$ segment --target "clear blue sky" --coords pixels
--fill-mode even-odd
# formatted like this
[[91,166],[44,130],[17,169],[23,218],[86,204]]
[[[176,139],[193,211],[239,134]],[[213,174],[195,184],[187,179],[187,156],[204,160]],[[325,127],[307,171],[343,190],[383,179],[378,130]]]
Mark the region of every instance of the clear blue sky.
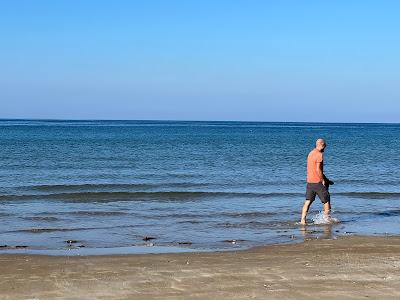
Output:
[[373,0],[313,1],[260,1],[161,0],[157,1],[82,1],[0,0],[0,118],[121,119],[224,120],[362,122],[400,122],[400,1]]

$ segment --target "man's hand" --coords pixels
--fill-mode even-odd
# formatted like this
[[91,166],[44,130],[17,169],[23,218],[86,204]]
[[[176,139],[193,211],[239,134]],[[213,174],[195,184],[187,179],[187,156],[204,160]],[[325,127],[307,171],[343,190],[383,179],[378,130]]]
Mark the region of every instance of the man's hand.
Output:
[[329,179],[324,175],[323,176],[323,181],[324,183],[322,184],[327,185],[332,185],[335,183]]

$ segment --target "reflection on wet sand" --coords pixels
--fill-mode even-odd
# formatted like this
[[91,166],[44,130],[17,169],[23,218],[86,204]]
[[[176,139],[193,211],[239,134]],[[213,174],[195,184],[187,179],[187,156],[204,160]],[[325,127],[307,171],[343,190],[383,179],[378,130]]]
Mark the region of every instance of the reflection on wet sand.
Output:
[[333,224],[322,224],[324,225],[319,225],[316,229],[314,225],[311,229],[311,227],[307,227],[307,225],[300,227],[300,232],[303,237],[304,241],[318,239],[333,239],[333,229],[332,231]]

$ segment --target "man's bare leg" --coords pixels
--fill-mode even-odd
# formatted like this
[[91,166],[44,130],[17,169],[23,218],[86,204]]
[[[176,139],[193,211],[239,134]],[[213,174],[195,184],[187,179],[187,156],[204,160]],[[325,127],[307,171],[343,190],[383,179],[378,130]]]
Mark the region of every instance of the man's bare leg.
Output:
[[325,203],[324,202],[323,208],[324,206],[324,214],[326,219],[329,220],[330,220],[331,216],[330,217],[331,208],[330,201],[329,201]]
[[305,225],[306,223],[306,217],[310,207],[311,203],[311,201],[309,200],[305,200],[302,210],[301,219],[300,224]]

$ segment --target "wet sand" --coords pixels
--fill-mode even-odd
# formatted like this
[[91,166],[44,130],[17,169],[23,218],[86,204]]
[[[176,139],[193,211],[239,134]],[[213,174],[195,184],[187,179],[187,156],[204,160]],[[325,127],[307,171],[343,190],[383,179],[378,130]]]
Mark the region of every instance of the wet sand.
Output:
[[246,251],[203,253],[98,256],[76,257],[58,257],[16,254],[0,254],[0,299],[201,299],[360,299],[364,298],[377,299],[400,299],[400,237],[344,237],[336,240],[313,240],[298,244],[258,247]]

